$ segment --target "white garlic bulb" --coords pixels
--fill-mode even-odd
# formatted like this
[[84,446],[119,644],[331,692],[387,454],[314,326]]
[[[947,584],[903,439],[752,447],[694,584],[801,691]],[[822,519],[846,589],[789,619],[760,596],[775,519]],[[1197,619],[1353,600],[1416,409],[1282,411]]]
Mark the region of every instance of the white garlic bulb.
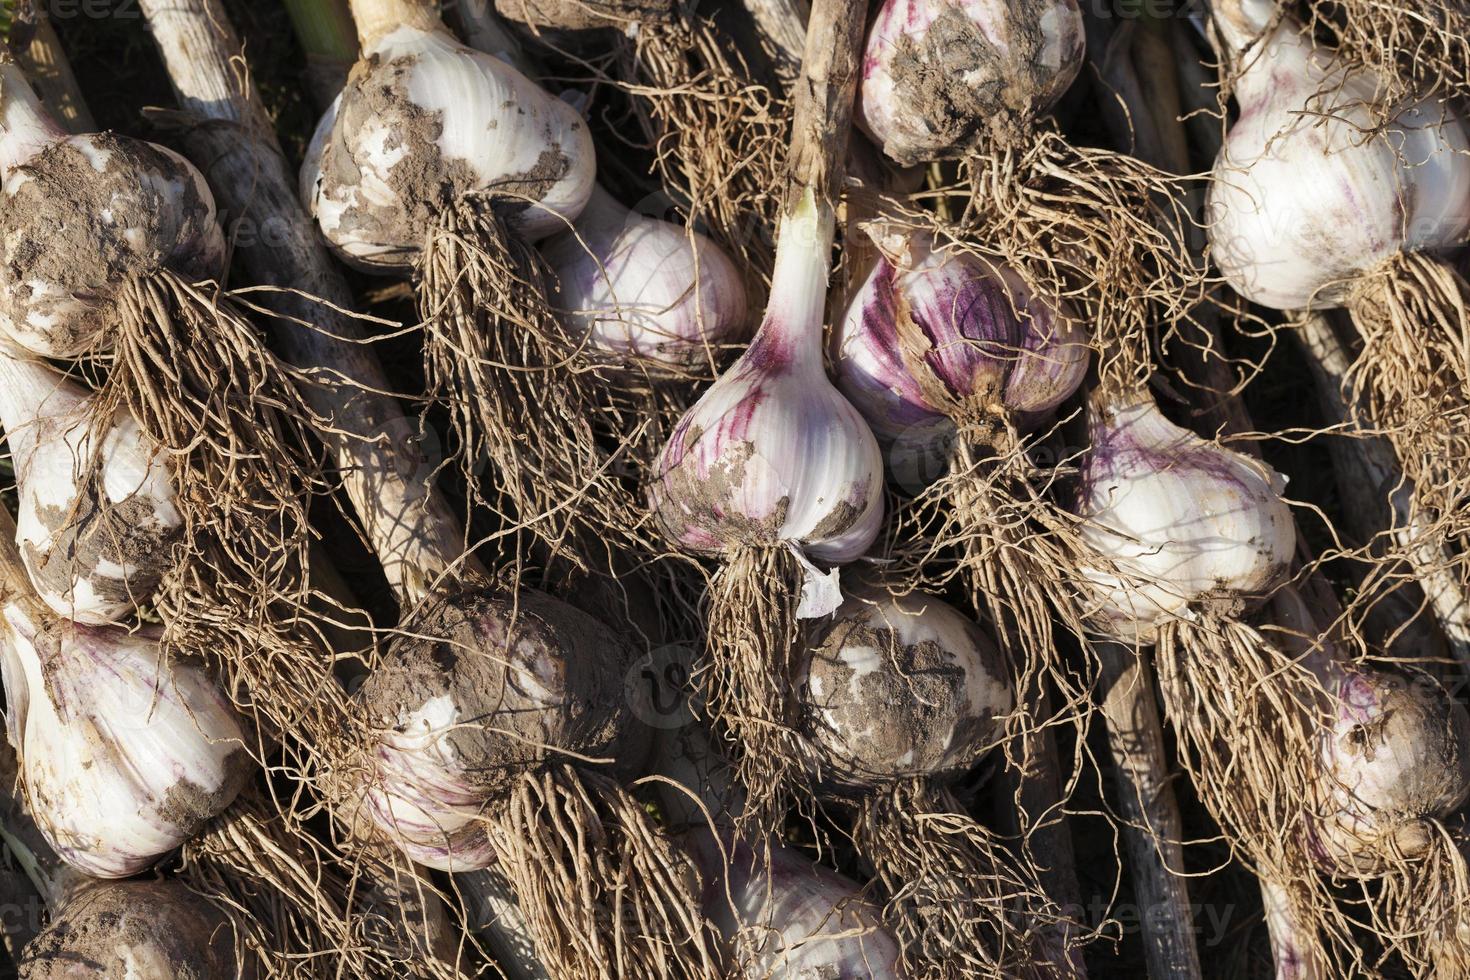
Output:
[[617,358],[680,369],[708,360],[710,348],[734,341],[745,322],[748,305],[741,277],[733,262],[708,237],[623,207],[598,186],[572,229],[542,244],[542,251],[557,276],[561,292],[556,297],[579,341],[585,338],[592,348]]
[[215,203],[202,174],[182,156],[161,146],[112,133],[66,136],[43,112],[17,66],[0,68],[0,173],[0,336],[37,355],[70,359],[96,347],[116,319],[126,290],[136,281],[167,267],[190,281],[221,275],[225,257],[225,240],[217,220]]
[[372,14],[371,4],[354,4],[362,51],[342,93],[320,123],[301,178],[303,196],[329,244],[344,261],[366,272],[403,275],[411,272],[427,236],[446,211],[467,195],[492,192],[517,233],[531,240],[562,230],[582,211],[592,191],[596,160],[588,129],[572,107],[552,97],[510,65],[457,42],[428,7],[408,23],[384,23]]
[[93,442],[94,398],[83,387],[46,365],[0,353],[0,414],[14,462],[19,494],[18,546],[35,591],[57,615],[94,626],[121,620],[148,596],[170,564],[183,525],[165,455],[147,440],[132,417],[119,410],[98,446]]
[[3,666],[8,732],[20,755],[23,781],[39,826],[58,856],[93,877],[125,877],[139,872],[194,835],[205,822],[229,805],[253,770],[245,727],[209,674],[200,665],[165,658],[152,634],[78,625],[57,620],[32,601],[13,594],[3,610],[5,636]]
[[996,140],[1005,146],[1023,139],[1031,132],[1036,117],[1047,111],[1069,87],[1080,69],[1084,48],[1083,18],[1076,0],[885,0],[874,20],[866,44],[859,95],[859,119],[889,157],[904,165],[958,156]]
[[1174,617],[1189,617],[1199,607],[1226,614],[1245,607],[1283,579],[1293,556],[1296,540],[1294,520],[1281,495],[1285,479],[1266,464],[1204,440],[1167,420],[1146,393],[1116,396],[1095,392],[1089,405],[1090,450],[1082,464],[1075,511],[1081,519],[1080,536],[1103,561],[1083,574],[1097,604],[1093,615],[1111,638],[1150,643],[1158,626]]
[[1400,252],[1442,249],[1463,243],[1470,234],[1470,134],[1454,108],[1439,100],[1397,106],[1386,126],[1377,115],[1387,87],[1367,70],[1350,68],[1319,47],[1288,18],[1265,33],[1272,7],[1261,0],[1230,0],[1217,11],[1221,32],[1235,50],[1241,70],[1233,90],[1241,109],[1216,162],[1208,196],[1208,222],[1212,258],[1233,289],[1251,301],[1277,309],[1342,306],[1354,280]]
[[823,776],[845,788],[860,791],[908,777],[947,777],[968,770],[993,746],[1003,720],[1014,706],[1014,696],[999,649],[973,622],[936,597],[915,593],[903,595],[872,587],[851,596],[833,616],[832,623],[809,649],[799,673],[805,710],[802,734],[821,762]]
[[783,220],[769,303],[761,329],[743,356],[714,383],[680,421],[658,459],[649,498],[668,539],[696,554],[722,554],[744,547],[793,542],[809,557],[840,564],[860,556],[878,535],[884,510],[882,459],[878,444],[864,419],[827,379],[819,341],[825,303],[830,226],[824,235],[811,194],[792,216]]

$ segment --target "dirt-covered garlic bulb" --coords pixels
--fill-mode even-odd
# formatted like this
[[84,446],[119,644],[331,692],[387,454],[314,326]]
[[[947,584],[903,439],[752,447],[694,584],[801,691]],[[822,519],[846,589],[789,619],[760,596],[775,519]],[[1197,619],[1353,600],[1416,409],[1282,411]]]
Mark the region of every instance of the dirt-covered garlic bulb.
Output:
[[1436,100],[1381,108],[1388,86],[1365,69],[1350,67],[1317,44],[1288,18],[1273,24],[1274,4],[1261,0],[1231,0],[1216,7],[1216,22],[1238,63],[1233,92],[1241,110],[1217,159],[1207,201],[1212,259],[1233,288],[1248,300],[1277,309],[1341,306],[1347,301],[1355,280],[1402,252],[1441,250],[1463,243],[1470,234],[1470,132],[1452,105]]
[[106,345],[106,332],[119,318],[119,304],[143,301],[134,291],[141,280],[166,267],[193,281],[221,275],[226,249],[212,197],[202,174],[181,156],[161,146],[113,133],[66,135],[43,111],[18,68],[11,62],[0,66],[0,246],[0,336],[39,356],[69,358]]
[[320,123],[301,178],[303,196],[329,244],[344,261],[366,272],[395,275],[410,274],[430,231],[467,195],[494,193],[498,210],[521,236],[533,240],[567,228],[585,206],[594,186],[595,156],[588,129],[571,106],[551,96],[507,63],[459,43],[440,22],[434,4],[411,0],[359,0],[352,4],[362,50],[341,94]]
[[1195,610],[1229,615],[1256,601],[1285,576],[1297,542],[1293,517],[1281,496],[1285,479],[1264,463],[1205,440],[1167,420],[1147,393],[1112,393],[1098,389],[1089,404],[1090,450],[1082,462],[1075,510],[1082,539],[1101,559],[1097,567],[1085,570],[1082,581],[1095,599],[1094,618],[1100,628],[1117,640],[1150,642],[1159,626],[1171,618],[1190,618]]
[[139,872],[188,839],[232,801],[253,770],[245,725],[202,665],[163,655],[152,632],[89,627],[61,621],[13,589],[3,610],[4,648],[3,671],[9,736],[21,756],[23,785],[38,823],[51,846],[66,862],[94,877],[124,877]]
[[883,254],[852,300],[840,327],[836,372],[840,388],[865,417],[881,439],[890,440],[925,429],[948,432],[957,421],[971,425],[1010,422],[1023,429],[1061,403],[1077,389],[1086,373],[1090,350],[1086,337],[1066,307],[1057,309],[1030,291],[1015,273],[962,251],[936,251],[928,234],[899,232],[878,237]]
[[252,962],[244,956],[243,937],[225,914],[176,881],[92,882],[79,885],[68,895],[46,929],[24,947],[19,975],[35,980],[219,980],[232,977],[246,980],[257,975]]
[[626,209],[598,186],[572,229],[542,244],[542,251],[556,274],[560,290],[553,299],[566,313],[578,339],[616,360],[657,370],[662,366],[676,371],[711,359],[711,350],[738,339],[746,320],[747,304],[743,280],[733,262],[707,237],[662,220]]
[[416,862],[441,870],[464,871],[487,867],[496,860],[485,815],[502,803],[521,776],[548,764],[592,757],[636,761],[646,754],[645,733],[628,712],[623,688],[630,655],[613,633],[584,613],[544,594],[523,590],[517,594],[465,592],[436,599],[389,650],[388,661],[369,678],[357,696],[373,738],[365,762],[362,814]]
[[1080,69],[1084,48],[1083,18],[1076,0],[1023,0],[1011,4],[985,0],[884,0],[868,34],[860,84],[859,119],[889,157],[904,165],[960,156],[987,144],[1012,145],[1029,133],[1036,117],[1049,110],[1068,88]]
[[810,198],[783,222],[768,308],[762,326],[745,353],[709,388],[676,427],[655,465],[656,479],[650,491],[651,505],[669,540],[693,553],[719,555],[745,548],[793,543],[808,557],[839,564],[863,555],[878,533],[884,511],[881,452],[864,419],[826,377],[820,338],[826,293],[831,214],[821,217]]
[[81,623],[99,625],[123,620],[149,594],[172,562],[173,547],[181,535],[182,521],[164,454],[141,433],[135,420],[120,408],[97,445],[93,394],[43,363],[24,360],[0,351],[0,420],[12,453],[19,498],[17,544],[36,593],[56,614]]
[[1320,861],[1329,868],[1365,874],[1380,873],[1393,854],[1413,859],[1427,852],[1434,830],[1428,820],[1443,818],[1458,809],[1470,795],[1470,714],[1428,675],[1400,674],[1343,667],[1334,679],[1334,722],[1323,735],[1322,761],[1312,842]]
[[823,778],[842,788],[862,792],[878,785],[910,777],[949,777],[968,771],[995,743],[1006,715],[1014,708],[1014,696],[1000,651],[975,623],[939,599],[920,593],[901,595],[869,587],[848,598],[811,650],[799,672],[805,714],[801,732],[815,753]]

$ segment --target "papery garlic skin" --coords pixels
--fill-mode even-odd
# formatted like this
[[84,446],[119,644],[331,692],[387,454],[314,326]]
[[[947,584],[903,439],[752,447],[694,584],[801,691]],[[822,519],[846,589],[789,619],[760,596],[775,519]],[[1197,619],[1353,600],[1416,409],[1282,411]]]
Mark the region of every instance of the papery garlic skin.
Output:
[[230,977],[249,980],[258,974],[251,959],[238,959],[245,951],[245,938],[225,914],[177,880],[79,883],[55,911],[48,926],[23,948],[19,975],[35,980],[205,980]]
[[228,806],[253,771],[245,727],[212,678],[201,666],[164,656],[152,633],[88,627],[54,620],[15,600],[2,609],[6,631],[3,667],[9,736],[20,754],[23,782],[38,825],[59,857],[93,877],[112,878],[134,875],[196,834],[203,824]]
[[[884,507],[881,451],[865,420],[827,379],[817,337],[807,333],[820,327],[826,289],[827,257],[825,250],[790,246],[779,250],[764,324],[745,353],[706,392],[678,423],[655,465],[655,479],[649,491],[651,508],[669,540],[692,553],[717,555],[748,547],[793,543],[811,558],[836,563],[848,562],[866,552],[880,529]],[[820,234],[814,204],[809,197],[798,217],[785,219],[781,235],[813,242],[831,241]]]
[[1382,102],[1386,86],[1365,70],[1345,70],[1290,22],[1278,23],[1265,38],[1252,44],[1247,24],[1226,22],[1221,29],[1243,50],[1234,94],[1242,110],[1217,159],[1206,202],[1212,259],[1231,286],[1251,302],[1278,309],[1326,308],[1343,305],[1355,280],[1400,252],[1443,249],[1463,243],[1470,235],[1470,135],[1461,117],[1444,102],[1428,101],[1397,107],[1390,125],[1382,126],[1374,106]]
[[802,733],[818,759],[823,777],[841,788],[861,792],[908,777],[941,777],[967,771],[992,747],[1005,717],[1016,702],[998,647],[973,622],[939,599],[919,593],[898,595],[882,589],[866,589],[849,598],[834,615],[831,624],[809,650],[799,671],[805,722]]
[[411,272],[427,237],[445,211],[467,195],[482,192],[498,194],[498,208],[518,234],[533,240],[566,228],[588,202],[595,173],[595,154],[587,127],[571,106],[552,97],[505,62],[462,45],[444,29],[404,25],[369,42],[352,70],[343,93],[320,123],[301,183],[306,202],[331,247],[347,263],[365,272],[400,275]]
[[866,42],[859,93],[858,119],[890,158],[904,165],[957,157],[995,141],[1010,146],[1025,138],[1037,117],[1050,109],[1072,83],[1081,67],[1085,43],[1082,14],[1075,0],[886,0],[877,14]]
[[1470,795],[1470,715],[1430,677],[1350,670],[1343,671],[1333,687],[1335,716],[1331,727],[1323,734],[1322,761],[1311,841],[1319,862],[1330,870],[1374,874],[1383,871],[1394,850],[1410,860],[1428,851],[1434,830],[1426,821],[1444,818],[1459,808]]
[[739,270],[711,239],[668,222],[625,209],[601,188],[596,188],[572,230],[555,236],[541,247],[560,285],[554,301],[564,311],[577,339],[621,362],[684,369],[711,360],[711,349],[736,340],[747,319],[747,300]]
[[182,520],[164,454],[148,441],[131,416],[119,410],[97,448],[91,434],[96,422],[94,400],[89,391],[45,365],[0,354],[0,416],[13,458],[19,493],[17,541],[26,570],[39,597],[58,615],[84,624],[99,625],[122,621],[149,595],[173,561],[173,549],[182,533]]
[[1084,583],[1095,599],[1094,618],[1110,638],[1151,643],[1159,626],[1172,618],[1191,618],[1198,610],[1230,614],[1256,601],[1285,577],[1296,546],[1295,523],[1282,495],[1285,479],[1264,463],[1206,441],[1168,421],[1146,394],[1112,397],[1096,393],[1088,409],[1091,448],[1082,463],[1075,511],[1082,520],[1078,534],[1100,558],[1098,566],[1084,570]]
[[223,275],[226,248],[213,197],[202,174],[184,158],[163,147],[110,132],[59,138],[6,172],[0,195],[0,336],[36,355],[58,358],[73,358],[107,343],[107,331],[119,318],[119,308],[132,284],[166,268],[190,282]]
[[415,861],[445,872],[485,868],[495,860],[484,815],[498,807],[521,776],[547,763],[611,757],[628,764],[647,755],[646,733],[632,722],[624,692],[625,674],[632,658],[612,632],[586,614],[548,596],[523,589],[515,596],[468,592],[439,598],[391,646],[387,660],[367,681],[357,696],[373,736],[356,777],[361,783],[348,805],[350,818],[365,819]]
[[949,432],[954,421],[1009,420],[1025,430],[1075,392],[1085,376],[1090,354],[1087,338],[1066,307],[1055,308],[1029,290],[1014,271],[989,266],[976,256],[958,251],[934,252],[929,235],[917,233],[900,235],[898,249],[889,246],[851,301],[840,329],[835,369],[840,389],[862,413],[881,440],[889,441],[923,428]]

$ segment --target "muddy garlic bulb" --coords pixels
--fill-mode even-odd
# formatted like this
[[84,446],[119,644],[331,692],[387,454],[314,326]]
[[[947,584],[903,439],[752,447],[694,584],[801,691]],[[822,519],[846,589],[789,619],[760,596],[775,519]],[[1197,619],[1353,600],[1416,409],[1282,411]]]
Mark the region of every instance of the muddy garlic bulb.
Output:
[[429,232],[466,195],[494,192],[499,210],[523,238],[536,239],[564,229],[581,212],[592,192],[596,161],[590,135],[578,114],[501,60],[459,44],[439,22],[431,4],[353,4],[363,48],[344,90],[320,123],[302,174],[302,194],[330,246],[347,263],[366,272],[401,275],[411,272]]
[[97,446],[94,441],[94,399],[91,393],[46,365],[0,353],[0,418],[12,453],[19,495],[17,545],[36,593],[57,615],[94,626],[118,621],[129,615],[139,601],[147,597],[172,562],[172,550],[183,529],[164,455],[142,435],[134,419],[120,409]]
[[960,251],[936,252],[927,233],[881,235],[882,256],[853,299],[840,328],[836,371],[840,388],[867,419],[880,439],[890,440],[930,428],[937,434],[952,430],[955,422],[1010,421],[1025,429],[1076,391],[1086,373],[1090,350],[1085,336],[1065,308],[1055,309],[1029,290],[1015,273]]
[[496,859],[483,814],[495,808],[521,776],[549,763],[610,756],[631,763],[646,754],[646,733],[625,708],[624,683],[631,656],[610,631],[589,616],[549,596],[524,590],[514,596],[470,592],[438,598],[390,649],[388,662],[371,676],[358,695],[374,738],[367,761],[362,813],[414,861],[441,870],[464,871],[487,867]]
[[1295,524],[1281,495],[1285,478],[1263,463],[1206,441],[1168,421],[1146,393],[1113,395],[1098,390],[1088,406],[1091,449],[1082,464],[1076,509],[1084,542],[1107,562],[1085,572],[1085,582],[1096,598],[1095,620],[1108,635],[1119,640],[1150,642],[1158,627],[1172,617],[1190,618],[1194,609],[1226,614],[1238,611],[1282,580],[1295,550]]
[[555,302],[566,312],[578,338],[617,360],[677,370],[710,360],[710,349],[736,340],[745,324],[747,305],[742,279],[733,262],[707,237],[662,220],[627,210],[598,187],[572,229],[549,240],[541,247],[561,286]]
[[1406,104],[1390,110],[1392,120],[1384,126],[1379,114],[1386,86],[1368,71],[1346,67],[1287,19],[1268,29],[1274,5],[1262,0],[1234,0],[1217,8],[1217,22],[1240,67],[1233,91],[1241,110],[1216,163],[1207,201],[1212,258],[1230,285],[1248,300],[1277,309],[1340,306],[1345,302],[1353,280],[1402,252],[1443,249],[1465,242],[1470,229],[1470,134],[1456,112],[1441,100]]
[[1083,19],[1076,0],[1029,0],[1008,4],[982,0],[885,0],[875,19],[867,39],[859,93],[859,119],[889,157],[904,165],[955,157],[994,142],[1009,146],[1025,138],[1037,117],[1050,109],[1068,88],[1081,66],[1084,48]]
[[165,267],[190,280],[219,276],[224,266],[225,244],[212,197],[202,174],[180,155],[154,144],[111,133],[68,136],[44,113],[17,66],[0,64],[0,256],[0,335],[41,357],[71,358],[97,348],[119,316],[119,303],[132,301],[128,291],[139,281]]
[[796,215],[784,221],[769,303],[761,329],[743,356],[720,377],[680,421],[658,459],[650,495],[654,512],[670,541],[693,553],[719,555],[741,548],[792,542],[811,558],[840,564],[860,556],[876,538],[883,516],[882,463],[879,449],[864,419],[827,379],[820,346],[828,257],[815,206],[809,196]]
[[805,716],[802,732],[818,758],[823,777],[843,789],[860,791],[904,777],[950,777],[968,771],[997,740],[1003,719],[1014,708],[1014,698],[999,649],[971,620],[937,598],[919,593],[899,595],[880,589],[865,589],[844,602],[800,669]]
[[19,975],[35,980],[201,980],[230,977],[249,978],[257,975],[250,962],[240,962],[241,938],[229,918],[181,884],[170,880],[84,883],[68,896],[45,930],[24,947]]
[[1412,859],[1428,851],[1434,831],[1426,819],[1445,818],[1470,798],[1470,715],[1428,675],[1403,675],[1344,668],[1333,684],[1335,720],[1324,734],[1317,820],[1313,826],[1313,845],[1326,867],[1364,874],[1380,873],[1394,853]]
[[232,801],[253,770],[245,726],[202,665],[164,656],[151,632],[86,627],[57,620],[32,602],[13,596],[3,611],[5,633],[3,669],[9,735],[21,758],[23,782],[37,822],[53,849],[68,863],[94,877],[124,877],[139,872],[188,839]]

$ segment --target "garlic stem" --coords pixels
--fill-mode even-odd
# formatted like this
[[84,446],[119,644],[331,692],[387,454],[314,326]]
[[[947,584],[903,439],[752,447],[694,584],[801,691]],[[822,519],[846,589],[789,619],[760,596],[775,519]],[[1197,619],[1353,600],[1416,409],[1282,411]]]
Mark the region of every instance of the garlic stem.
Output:
[[95,132],[97,127],[63,52],[58,38],[45,11],[45,5],[35,5],[34,32],[30,42],[17,56],[25,76],[51,114],[71,133]]
[[354,22],[346,0],[283,0],[295,34],[307,61],[307,80],[312,89],[314,100],[320,109],[326,107],[341,89],[344,81],[357,56],[358,47]]
[[799,68],[805,43],[806,26],[810,13],[810,3],[806,0],[743,0],[743,4],[761,34],[775,50],[778,70],[784,79],[791,77]]
[[1304,943],[1299,939],[1301,927],[1292,908],[1292,899],[1285,888],[1266,879],[1261,879],[1260,884],[1265,915],[1275,967],[1274,980],[1322,980],[1323,975],[1308,951],[1316,944],[1310,942]]
[[540,74],[520,43],[494,12],[492,0],[460,0],[455,4],[454,11],[460,35],[469,46],[500,59],[513,66],[530,78],[535,78]]
[[0,62],[0,178],[8,178],[12,171],[50,144],[66,134],[42,104],[19,65],[6,55]]
[[350,0],[352,16],[355,23],[360,47],[364,52],[369,51],[378,40],[402,27],[409,27],[425,31],[446,30],[439,16],[437,0]]
[[500,873],[492,868],[478,871],[461,872],[454,875],[455,888],[462,894],[468,919],[466,926],[486,940],[496,959],[496,965],[508,980],[551,980],[551,974],[536,954],[530,935],[530,925],[515,897],[513,889]]
[[1243,54],[1262,37],[1275,18],[1276,10],[1272,0],[1211,0],[1209,5],[1215,25],[1228,53],[1238,56]]
[[347,379],[347,386],[312,386],[309,394],[318,413],[335,419],[342,431],[321,433],[337,456],[348,495],[391,586],[406,606],[422,598],[443,575],[472,573],[479,565],[466,555],[462,526],[430,481],[434,461],[421,462],[405,454],[395,440],[418,425],[389,394],[392,389],[358,319],[301,296],[318,296],[342,310],[352,309],[353,294],[320,243],[316,225],[301,209],[271,124],[253,85],[243,85],[231,68],[243,50],[218,0],[141,0],[181,108],[200,120],[215,120],[228,125],[190,127],[185,138],[189,154],[206,166],[212,190],[233,221],[270,232],[241,238],[234,252],[253,282],[284,290],[268,300],[283,316],[274,322],[276,340],[285,355],[298,365],[319,368],[325,376]]
[[[1379,437],[1359,437],[1347,432],[1338,441],[1343,452],[1352,455],[1354,472],[1340,474],[1340,481],[1352,484],[1366,483],[1368,495],[1392,490],[1387,499],[1392,511],[1391,534],[1412,568],[1455,657],[1463,665],[1470,666],[1470,600],[1442,550],[1420,540],[1423,532],[1409,509],[1413,489],[1407,485],[1391,447]],[[1330,423],[1352,429],[1354,417],[1343,390],[1350,363],[1349,356],[1328,319],[1321,312],[1307,312],[1298,320],[1294,332],[1314,374],[1319,405]]]

